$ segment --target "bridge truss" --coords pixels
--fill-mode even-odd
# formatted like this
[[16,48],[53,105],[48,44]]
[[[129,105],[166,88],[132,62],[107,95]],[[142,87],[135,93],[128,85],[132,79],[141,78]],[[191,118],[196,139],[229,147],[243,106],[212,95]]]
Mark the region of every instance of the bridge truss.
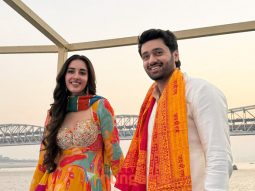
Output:
[[23,145],[40,144],[42,137],[44,129],[44,127],[37,126],[24,124],[0,124],[0,146],[18,145],[22,144]]
[[[22,124],[0,124],[0,146],[21,145],[40,144],[44,129],[44,127]],[[228,114],[228,118],[230,134],[231,136],[240,135],[255,135],[255,105],[250,106],[242,107],[237,108],[229,109]],[[116,121],[119,133],[120,139],[131,139],[135,131],[138,118],[138,115],[116,115]]]
[[244,135],[255,134],[255,105],[250,106],[242,107],[237,108],[229,109],[228,116],[229,125],[230,129],[230,134],[233,135]]
[[138,115],[117,115],[116,118],[117,127],[119,132],[119,135],[120,139],[130,139],[132,138],[135,131],[138,118]]

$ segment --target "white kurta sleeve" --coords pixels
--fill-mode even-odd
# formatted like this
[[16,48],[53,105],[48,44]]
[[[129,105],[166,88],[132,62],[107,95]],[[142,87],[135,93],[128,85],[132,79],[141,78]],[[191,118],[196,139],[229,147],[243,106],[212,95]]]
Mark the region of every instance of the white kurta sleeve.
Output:
[[195,86],[194,92],[194,96],[191,104],[194,121],[197,127],[198,134],[203,148],[206,162],[204,189],[206,191],[227,191],[229,186],[229,178],[232,173],[232,157],[230,145],[228,120],[227,111],[228,111],[225,96],[217,88],[206,82],[202,80],[198,80],[199,85]]

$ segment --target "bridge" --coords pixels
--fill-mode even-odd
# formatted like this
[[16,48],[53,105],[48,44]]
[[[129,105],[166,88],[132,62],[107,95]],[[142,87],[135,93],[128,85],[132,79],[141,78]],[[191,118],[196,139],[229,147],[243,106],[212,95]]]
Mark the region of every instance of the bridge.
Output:
[[[32,125],[22,124],[0,124],[0,146],[24,145],[29,145],[40,144],[44,129],[44,127]],[[250,106],[242,107],[237,108],[229,109],[228,114],[228,118],[230,134],[231,136],[250,135],[255,135],[255,105]],[[138,117],[137,115],[116,115],[116,121],[119,134],[121,140],[130,140],[132,137],[136,128]]]
[[228,114],[228,119],[230,130],[230,135],[234,136],[235,135],[255,135],[255,105],[250,105],[252,106],[241,107],[229,109]]
[[[44,130],[44,127],[34,125],[20,124],[0,124],[0,147],[3,146],[8,146],[27,145],[31,145],[40,144]],[[116,118],[117,127],[119,132],[120,139],[125,140],[130,140],[132,137],[134,133],[136,126],[138,118],[138,116],[136,115],[117,115]]]

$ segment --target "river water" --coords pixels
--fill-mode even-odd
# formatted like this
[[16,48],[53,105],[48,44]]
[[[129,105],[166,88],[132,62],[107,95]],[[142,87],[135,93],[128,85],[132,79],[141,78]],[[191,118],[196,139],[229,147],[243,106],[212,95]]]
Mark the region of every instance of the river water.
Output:
[[[232,136],[231,139],[232,150],[234,159],[234,164],[237,164],[238,170],[234,171],[230,180],[230,191],[255,191],[255,154],[254,150],[255,144],[255,136]],[[28,190],[31,179],[33,173],[34,167],[27,168],[0,168],[0,191],[24,191]],[[0,147],[0,155],[14,159],[37,159],[38,155],[39,145],[31,145],[27,146],[20,146]],[[121,140],[121,146],[125,155],[127,151],[131,140]]]

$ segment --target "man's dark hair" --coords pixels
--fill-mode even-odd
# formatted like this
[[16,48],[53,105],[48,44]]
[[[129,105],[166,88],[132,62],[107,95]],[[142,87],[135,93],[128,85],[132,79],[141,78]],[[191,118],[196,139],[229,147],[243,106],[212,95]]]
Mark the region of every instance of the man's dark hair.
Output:
[[[139,36],[138,37],[138,51],[141,57],[141,49],[142,45],[148,41],[156,39],[162,39],[166,46],[169,48],[170,52],[172,52],[176,50],[178,50],[178,46],[176,37],[173,32],[172,32],[168,30],[154,29],[150,29],[145,31]],[[181,64],[182,63],[178,60],[176,63],[175,61],[176,67],[180,68]]]

